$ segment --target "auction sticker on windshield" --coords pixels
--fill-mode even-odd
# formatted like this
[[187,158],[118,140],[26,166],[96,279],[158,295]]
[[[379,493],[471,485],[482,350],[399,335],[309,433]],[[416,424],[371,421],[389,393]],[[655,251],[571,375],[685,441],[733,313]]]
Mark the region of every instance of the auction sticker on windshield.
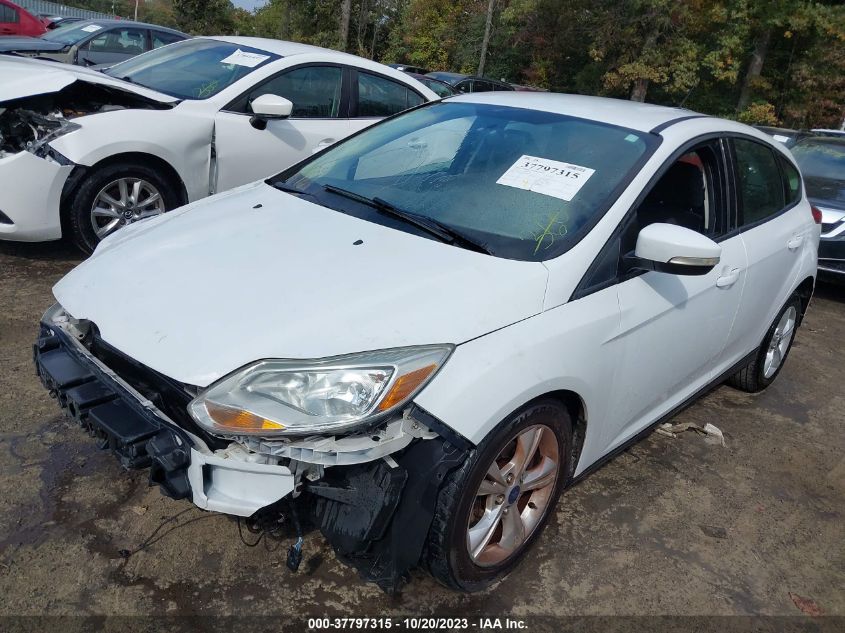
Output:
[[595,170],[581,166],[563,162],[531,156],[523,155],[496,181],[497,183],[554,197],[570,202],[586,182],[595,172]]
[[92,33],[102,29],[103,28],[99,25],[94,24],[83,27],[81,30],[87,32]]
[[220,62],[224,64],[233,64],[253,68],[269,58],[271,56],[242,51],[241,49],[238,49]]

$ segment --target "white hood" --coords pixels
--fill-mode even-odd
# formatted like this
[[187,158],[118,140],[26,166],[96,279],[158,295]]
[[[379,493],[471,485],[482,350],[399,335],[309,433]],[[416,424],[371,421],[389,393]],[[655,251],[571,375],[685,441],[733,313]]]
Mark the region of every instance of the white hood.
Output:
[[107,342],[144,364],[179,381],[204,387],[235,369],[262,358],[318,358],[354,352],[420,344],[461,343],[541,312],[547,278],[546,268],[540,263],[510,261],[472,252],[345,215],[257,183],[201,201],[183,209],[123,229],[101,244],[94,256],[73,270],[53,288],[57,299],[73,317],[93,320]]
[[172,103],[179,101],[173,97],[109,76],[97,71],[71,65],[28,58],[8,56],[0,56],[0,103],[13,99],[57,92],[76,81],[84,81],[88,83],[108,86],[164,103]]

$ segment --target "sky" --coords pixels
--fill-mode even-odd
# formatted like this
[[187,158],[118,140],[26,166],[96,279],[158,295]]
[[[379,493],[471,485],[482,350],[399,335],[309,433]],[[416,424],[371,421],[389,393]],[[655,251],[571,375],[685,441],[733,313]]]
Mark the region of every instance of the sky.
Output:
[[233,4],[237,7],[240,7],[251,11],[266,4],[267,0],[233,0]]

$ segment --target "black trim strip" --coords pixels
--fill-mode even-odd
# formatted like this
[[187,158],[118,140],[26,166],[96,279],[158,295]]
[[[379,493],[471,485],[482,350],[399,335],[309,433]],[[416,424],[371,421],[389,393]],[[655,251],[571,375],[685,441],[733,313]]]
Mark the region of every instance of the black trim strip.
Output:
[[462,451],[467,452],[471,451],[475,446],[471,441],[450,427],[417,404],[413,404],[409,416],[417,420],[436,433],[450,444]]
[[697,113],[669,120],[655,127],[648,132],[651,134],[660,134],[664,130],[671,126],[684,121],[701,118],[709,118],[708,115],[700,114]]

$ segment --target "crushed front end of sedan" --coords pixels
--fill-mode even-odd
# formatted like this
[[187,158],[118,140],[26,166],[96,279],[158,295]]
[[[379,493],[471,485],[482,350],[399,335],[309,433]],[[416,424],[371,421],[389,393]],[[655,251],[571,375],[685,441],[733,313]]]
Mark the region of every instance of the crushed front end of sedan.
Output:
[[[213,391],[197,398],[198,388],[172,380],[126,356],[104,341],[93,323],[74,319],[57,304],[45,314],[33,354],[38,377],[67,415],[98,440],[101,448],[112,451],[125,469],[149,469],[149,481],[171,498],[192,500],[199,507],[250,519],[251,525],[265,526],[293,519],[299,532],[300,520],[308,518],[332,544],[338,556],[389,593],[399,592],[409,570],[419,563],[440,488],[447,474],[463,462],[473,445],[416,405],[403,406],[348,435],[315,435],[305,430],[291,437],[267,439],[263,430],[279,425],[254,414],[215,403]],[[420,367],[394,378],[386,398],[402,403],[419,388]],[[449,347],[409,351],[418,361],[438,363],[451,352]],[[338,364],[336,389],[349,389],[348,362]],[[287,565],[295,570],[301,558],[301,540],[291,551]],[[254,370],[248,389],[254,394],[260,393],[260,369]],[[382,367],[373,377],[390,381],[390,367]],[[197,421],[207,416],[215,435]],[[291,373],[293,381],[302,376],[302,368]],[[437,369],[430,363],[422,368],[429,374]],[[317,380],[326,378],[325,370],[319,369]],[[189,410],[203,410],[203,414],[188,415]],[[279,405],[274,397],[264,403]],[[341,406],[348,402],[339,394]]]
[[95,146],[104,146],[109,139],[99,135],[80,143],[78,132],[91,121],[121,111],[171,109],[175,102],[157,98],[139,87],[137,93],[127,89],[129,85],[95,71],[26,59],[4,57],[0,62],[0,227],[0,239],[38,241],[58,239],[62,236],[62,210],[91,166],[86,157]]
[[154,101],[107,86],[80,81],[74,81],[55,92],[28,95],[0,103],[0,159],[25,151],[61,163],[63,159],[49,146],[49,142],[80,127],[72,119],[93,114],[133,108],[168,107]]

